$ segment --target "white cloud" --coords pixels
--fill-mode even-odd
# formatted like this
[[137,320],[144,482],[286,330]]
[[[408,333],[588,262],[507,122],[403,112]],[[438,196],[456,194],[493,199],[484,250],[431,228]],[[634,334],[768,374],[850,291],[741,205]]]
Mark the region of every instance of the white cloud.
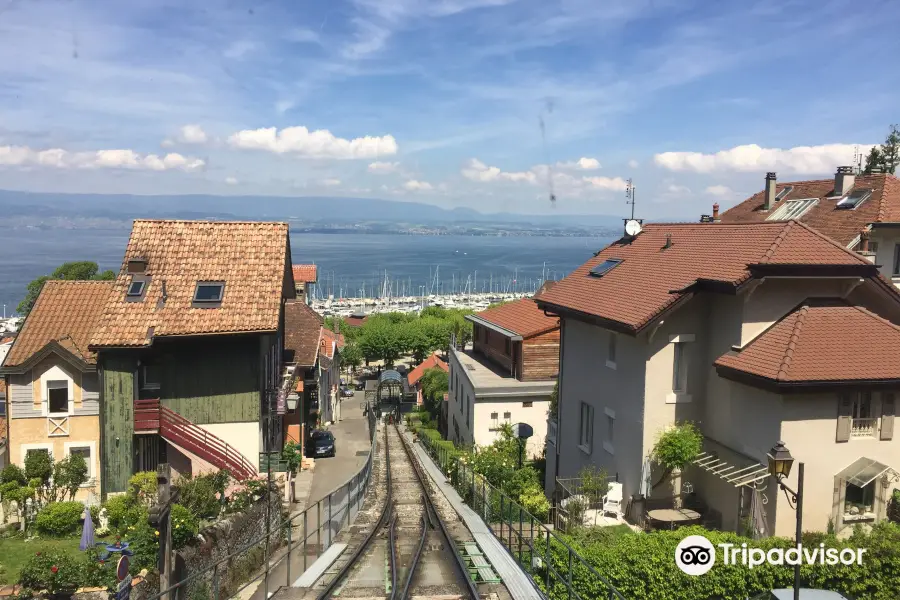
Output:
[[627,183],[624,179],[617,177],[612,178],[606,177],[583,177],[582,180],[594,188],[613,191],[623,191],[626,189]]
[[583,157],[576,161],[564,162],[557,163],[557,167],[565,169],[594,170],[600,169],[601,165],[596,158]]
[[246,40],[239,40],[234,42],[225,50],[223,54],[226,58],[235,59],[240,59],[256,48],[256,43]]
[[262,150],[277,153],[291,153],[310,158],[355,159],[376,158],[382,156],[395,155],[399,149],[394,137],[390,135],[380,137],[366,136],[350,140],[336,137],[328,130],[309,131],[304,125],[278,130],[274,127],[240,131],[231,135],[227,141],[234,148]]
[[691,190],[687,187],[682,185],[675,184],[671,184],[666,189],[667,193],[675,195],[686,195],[691,194]]
[[403,186],[406,190],[413,191],[429,191],[433,189],[433,187],[430,183],[422,181],[414,180],[410,180],[405,182]]
[[208,135],[200,125],[192,124],[181,126],[177,135],[173,138],[168,138],[162,142],[162,147],[171,147],[180,144],[193,144],[197,145],[206,144],[210,139]]
[[239,183],[238,179],[232,176],[230,176],[225,178],[225,183],[229,185],[236,185]]
[[320,43],[320,35],[316,32],[310,29],[304,28],[295,28],[289,32],[285,37],[287,41],[299,43]]
[[632,159],[628,161],[628,167],[633,169],[638,168],[639,164],[638,160]]
[[712,185],[714,186],[709,186],[705,189],[705,193],[711,195],[722,198],[730,197],[735,195],[735,191],[728,187],[723,185]]
[[368,165],[367,172],[381,174],[387,174],[396,172],[399,168],[399,162],[391,162],[375,161]]
[[776,170],[797,173],[831,173],[839,166],[852,164],[855,152],[867,154],[873,144],[831,144],[815,146],[801,146],[787,149],[771,148],[763,148],[755,144],[748,144],[710,154],[696,152],[667,152],[654,155],[654,161],[659,167],[674,171],[690,171],[704,173],[723,171],[749,171]]
[[523,182],[535,185],[552,185],[555,192],[576,196],[587,190],[624,191],[627,184],[625,180],[619,177],[576,177],[559,169],[552,169],[546,165],[541,164],[532,166],[528,171],[512,172],[503,171],[498,168],[486,165],[477,159],[471,159],[466,167],[462,169],[462,175],[468,179],[478,182]]
[[341,180],[336,178],[328,178],[321,181],[320,184],[327,187],[333,187],[341,185]]
[[44,150],[37,150],[23,146],[0,146],[0,166],[39,166],[69,169],[68,168],[128,169],[157,171],[178,170],[189,172],[202,169],[205,165],[205,161],[175,153],[171,153],[161,156],[154,154],[143,155],[127,149],[102,150],[90,152],[72,152],[59,148]]
[[462,175],[468,179],[480,182],[503,181],[536,183],[537,177],[533,171],[519,172],[506,172],[502,171],[497,167],[488,166],[477,159],[472,158],[467,167],[462,169]]
[[283,100],[276,102],[275,107],[276,111],[280,114],[283,114],[296,106],[295,102],[291,100]]

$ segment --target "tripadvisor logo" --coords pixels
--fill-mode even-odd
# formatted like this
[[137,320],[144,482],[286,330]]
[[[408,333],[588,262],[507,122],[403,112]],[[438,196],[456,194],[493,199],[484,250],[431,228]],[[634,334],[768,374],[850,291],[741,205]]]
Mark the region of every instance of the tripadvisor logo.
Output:
[[[738,545],[731,543],[721,543],[717,545],[721,553],[722,563],[726,565],[743,565],[751,569],[764,564],[779,566],[804,564],[811,565],[861,565],[866,549],[856,548],[826,548],[824,543],[811,547],[805,547],[801,544],[796,547],[786,548],[774,548],[767,550],[750,547],[745,543]],[[681,571],[689,575],[696,576],[706,574],[716,562],[716,547],[703,535],[693,535],[682,539],[675,550],[675,562]]]

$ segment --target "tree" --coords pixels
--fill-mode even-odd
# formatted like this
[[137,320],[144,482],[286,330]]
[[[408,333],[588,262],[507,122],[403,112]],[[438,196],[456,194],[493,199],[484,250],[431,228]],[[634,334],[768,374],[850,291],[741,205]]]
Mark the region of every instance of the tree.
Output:
[[874,172],[878,172],[894,174],[900,162],[900,127],[891,124],[889,133],[886,137],[885,142],[878,147],[873,147],[867,157],[864,172],[869,175]]
[[89,261],[77,261],[63,263],[48,276],[42,276],[35,279],[26,286],[26,296],[17,307],[17,313],[23,316],[27,316],[34,304],[45,282],[49,280],[114,280],[116,275],[112,270],[100,272],[97,263]]
[[875,171],[881,171],[883,163],[883,158],[879,146],[873,146],[870,151],[869,155],[867,156],[864,171],[865,174],[871,174]]
[[652,457],[655,462],[664,468],[664,472],[660,479],[653,487],[657,487],[668,478],[671,473],[676,470],[682,470],[695,459],[702,449],[703,437],[698,428],[691,422],[686,422],[674,426],[662,432],[652,450]]
[[443,395],[449,390],[449,374],[442,369],[436,367],[425,370],[420,380],[425,406],[433,418],[436,418],[439,412],[440,403],[443,401]]
[[360,350],[367,361],[376,360],[383,360],[386,366],[390,366],[402,355],[406,348],[406,339],[402,326],[397,326],[387,322],[379,320],[367,325],[359,341]]
[[363,354],[358,343],[354,342],[347,342],[341,350],[341,356],[342,362],[348,366],[353,371],[361,365],[363,361]]

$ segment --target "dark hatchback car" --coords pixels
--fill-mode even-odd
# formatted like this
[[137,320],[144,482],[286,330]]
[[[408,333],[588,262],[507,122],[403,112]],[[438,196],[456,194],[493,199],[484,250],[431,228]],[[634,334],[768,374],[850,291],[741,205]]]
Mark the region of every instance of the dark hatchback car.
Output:
[[335,440],[334,436],[331,432],[323,430],[314,430],[311,433],[306,445],[306,456],[313,458],[335,456]]

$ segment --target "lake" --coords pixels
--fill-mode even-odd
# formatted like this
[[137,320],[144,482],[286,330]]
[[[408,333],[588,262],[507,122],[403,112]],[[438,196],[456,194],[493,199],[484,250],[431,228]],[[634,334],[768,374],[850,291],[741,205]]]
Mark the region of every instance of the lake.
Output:
[[[435,271],[439,266],[439,279],[444,293],[465,287],[467,277],[478,291],[487,290],[493,280],[494,289],[517,288],[524,291],[537,285],[543,272],[546,278],[557,279],[568,273],[610,242],[609,238],[558,237],[413,236],[408,235],[318,234],[291,233],[292,259],[294,263],[316,263],[319,267],[319,290],[324,294],[359,295],[363,290],[371,297],[373,288],[380,290],[385,276],[395,281],[394,294],[400,293],[399,284],[418,295],[421,285],[434,291]],[[23,296],[27,283],[41,275],[48,274],[62,262],[77,260],[94,260],[103,269],[119,270],[130,230],[0,229],[0,305],[6,305],[6,313],[11,314]]]

